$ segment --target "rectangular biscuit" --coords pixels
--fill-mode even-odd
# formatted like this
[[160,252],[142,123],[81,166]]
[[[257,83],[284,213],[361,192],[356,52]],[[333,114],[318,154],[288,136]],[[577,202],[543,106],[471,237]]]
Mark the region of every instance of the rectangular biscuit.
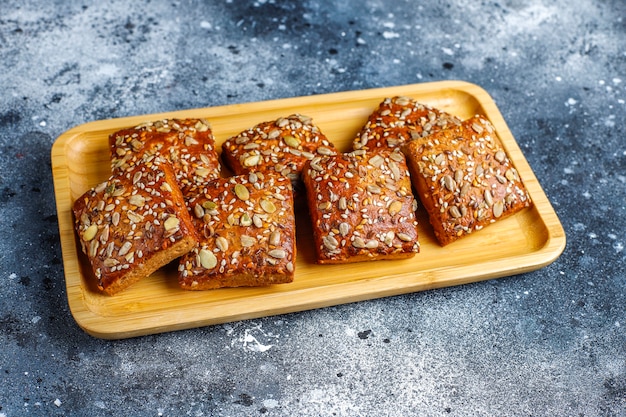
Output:
[[200,243],[181,259],[179,266],[179,286],[187,290],[203,290],[227,287],[260,286],[293,282],[296,255],[295,236],[295,221],[291,183],[288,178],[274,172],[253,173],[218,179],[210,182],[188,200],[195,228],[200,236]]
[[462,121],[455,116],[430,106],[418,102],[412,98],[401,96],[385,98],[375,111],[371,113],[366,123],[353,141],[353,149],[360,150],[375,151],[399,147],[411,140],[423,137],[449,127],[457,125]]
[[427,212],[436,237],[441,245],[446,245],[489,224],[513,214],[530,205],[531,201],[519,175],[505,151],[491,123],[483,116],[475,116],[465,121],[460,125],[436,133],[422,139],[409,142],[403,147],[410,169],[412,182]]
[[291,115],[260,123],[228,139],[222,146],[222,156],[229,167],[238,175],[256,171],[266,172],[275,171],[290,178],[295,186],[299,180],[303,167],[307,161],[318,155],[329,155],[337,153],[334,146],[308,116],[297,114]]
[[303,177],[312,224],[317,260],[321,264],[344,263],[384,259],[399,259],[413,257],[419,250],[417,223],[415,218],[416,202],[412,193],[410,180],[404,156],[399,150],[376,153],[367,153],[361,150],[346,154],[316,157],[304,168]]
[[164,120],[150,121],[137,126],[117,131],[109,136],[109,144],[112,170],[116,171],[128,169],[136,164],[143,158],[148,158],[154,155],[158,155],[169,161],[173,166],[178,183],[184,195],[208,181],[220,177],[220,165],[210,124],[205,119],[162,119]]
[[110,295],[116,294],[187,252],[198,242],[189,214],[169,163],[156,158],[141,162],[124,171],[114,173],[108,180],[89,190],[76,200],[73,206],[76,230],[82,250],[87,256],[95,275],[99,289]]

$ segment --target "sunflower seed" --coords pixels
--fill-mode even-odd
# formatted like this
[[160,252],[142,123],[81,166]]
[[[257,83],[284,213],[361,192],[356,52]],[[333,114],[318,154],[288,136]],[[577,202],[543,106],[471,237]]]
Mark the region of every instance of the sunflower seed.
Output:
[[132,205],[140,207],[144,205],[145,203],[145,199],[143,196],[136,194],[134,195],[133,195],[129,198],[128,202]]
[[403,96],[400,96],[396,98],[395,101],[396,104],[401,106],[405,106],[409,104],[411,99],[407,97]]
[[103,261],[103,265],[106,267],[110,268],[119,264],[119,261],[113,258],[108,258]]
[[369,249],[375,249],[379,246],[379,242],[376,240],[369,240],[365,245],[366,248]]
[[87,228],[83,234],[83,240],[86,242],[91,241],[95,236],[98,230],[98,226],[96,224],[92,224]]
[[338,201],[338,206],[340,210],[346,210],[347,208],[347,201],[345,197],[343,195]]
[[484,130],[483,126],[477,122],[473,122],[471,126],[474,131],[479,134],[481,134]]
[[465,182],[467,183],[464,183],[462,187],[461,186],[460,195],[461,197],[465,196],[469,191],[471,186],[469,182]]
[[143,221],[144,217],[134,212],[129,210],[127,213],[127,216],[130,221],[134,223],[139,223]]
[[274,130],[270,131],[267,137],[269,139],[273,139],[277,138],[280,134],[280,130],[278,129],[272,129]]
[[269,244],[273,246],[276,246],[280,244],[280,239],[281,235],[279,231],[273,231],[270,235],[269,240]]
[[218,236],[215,241],[215,243],[217,247],[220,251],[225,252],[227,251],[229,247],[229,243],[227,239],[222,236]]
[[485,202],[489,207],[493,205],[493,197],[491,191],[487,189],[487,190],[484,191],[484,198]]
[[110,232],[110,228],[108,224],[104,226],[100,235],[99,239],[102,244],[104,244],[108,241]]
[[389,231],[385,234],[384,239],[384,243],[388,246],[392,246],[393,241],[395,237],[395,233],[393,231]]
[[263,220],[261,216],[257,214],[254,214],[252,218],[253,223],[255,226],[260,228],[263,227]]
[[499,201],[495,203],[493,207],[493,214],[495,218],[499,218],[503,213],[504,209],[504,205],[502,201]]
[[444,175],[443,180],[445,188],[449,190],[450,191],[454,191],[456,187],[456,181],[449,175]]
[[463,172],[461,169],[457,169],[454,174],[454,179],[457,184],[461,182],[463,179]]
[[319,205],[318,206],[318,209],[324,211],[330,209],[332,206],[332,204],[328,201],[317,204]]
[[505,173],[505,177],[510,181],[515,181],[519,179],[517,172],[514,168],[509,168]]
[[185,146],[191,146],[198,145],[199,143],[196,139],[190,136],[186,136],[185,139]]
[[130,250],[132,247],[132,243],[128,241],[126,241],[121,247],[118,253],[119,256],[123,256],[127,254]]
[[377,154],[368,160],[368,163],[373,166],[378,168],[379,167],[383,164],[384,160],[385,159],[381,156]]
[[244,247],[250,247],[252,246],[256,243],[256,239],[252,237],[246,235],[242,235],[240,239],[241,241],[241,245]]
[[268,254],[272,257],[277,259],[281,259],[285,258],[286,255],[286,251],[282,249],[273,249],[268,252]]
[[330,148],[322,146],[321,146],[317,148],[317,153],[320,153],[318,154],[328,156],[330,155],[334,155],[334,153]]
[[399,239],[404,242],[409,242],[413,240],[408,234],[404,233],[399,233],[395,236],[398,236],[398,240]]
[[352,246],[359,249],[365,248],[366,245],[364,241],[361,237],[356,237],[352,242]]
[[257,154],[249,156],[243,160],[243,165],[247,167],[252,167],[258,165],[261,159],[261,156]]
[[194,206],[194,213],[197,218],[203,218],[205,214],[204,208],[199,204],[196,203]]
[[388,212],[390,216],[394,216],[400,212],[402,208],[402,204],[400,201],[396,200],[394,200],[390,205],[388,209]]
[[335,250],[339,246],[339,242],[332,236],[328,235],[323,238],[323,245],[329,250]]

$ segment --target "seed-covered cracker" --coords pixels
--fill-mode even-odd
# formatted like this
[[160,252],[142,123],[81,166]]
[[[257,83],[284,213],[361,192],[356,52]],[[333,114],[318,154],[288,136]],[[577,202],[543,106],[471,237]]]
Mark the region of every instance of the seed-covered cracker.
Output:
[[295,222],[291,182],[288,178],[274,172],[252,173],[215,180],[209,183],[188,201],[195,227],[200,237],[200,242],[193,250],[182,258],[179,265],[179,285],[187,290],[203,290],[227,287],[260,286],[293,282],[296,255],[295,236]]
[[370,151],[399,147],[409,141],[426,136],[446,128],[458,125],[461,121],[455,116],[418,102],[412,98],[401,96],[386,98],[380,103],[378,108],[370,115],[365,125],[353,141],[353,149],[358,150],[364,149]]
[[113,295],[152,273],[159,268],[186,253],[197,243],[196,234],[172,169],[169,164],[155,157],[137,164],[125,171],[115,173],[105,182],[88,191],[75,201],[73,208],[76,229],[80,245],[92,266],[98,288],[108,294]]
[[185,196],[194,188],[220,176],[220,168],[219,161],[210,124],[205,119],[166,119],[147,122],[131,128],[121,130],[110,135],[109,140],[111,159],[111,164],[113,171],[121,171],[131,168],[143,159],[158,155],[169,161],[173,166],[178,183]]
[[371,153],[361,150],[346,154],[316,157],[305,168],[303,176],[311,218],[318,263],[324,264],[353,262],[384,259],[396,259],[413,257],[419,250],[417,223],[415,217],[416,203],[412,191],[404,155],[399,150]]
[[314,123],[310,117],[299,114],[293,114],[286,117],[281,117],[275,120],[260,123],[227,140],[222,146],[223,156],[226,162],[236,174],[243,174],[254,171],[268,172],[274,171],[288,177],[295,183],[299,180],[304,164],[318,155],[331,155],[336,153],[334,146]]
[[410,142],[402,148],[407,157],[413,184],[421,200],[427,211],[437,239],[441,245],[446,245],[487,225],[513,214],[530,205],[531,200],[518,173],[503,147],[492,124],[483,116],[476,116],[465,121],[461,125],[438,132],[420,140]]

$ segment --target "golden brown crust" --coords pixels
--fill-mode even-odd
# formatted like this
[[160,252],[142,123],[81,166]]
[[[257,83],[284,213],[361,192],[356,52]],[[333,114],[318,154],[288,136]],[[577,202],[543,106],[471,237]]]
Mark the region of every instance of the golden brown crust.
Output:
[[288,177],[294,182],[298,181],[305,163],[317,155],[326,155],[337,154],[334,146],[313,122],[311,118],[300,114],[293,114],[275,120],[260,123],[227,140],[222,146],[222,154],[226,162],[236,174],[240,175],[254,171],[268,172],[273,171],[278,172]]
[[109,142],[112,170],[117,171],[131,168],[144,158],[149,158],[154,155],[158,155],[169,161],[173,166],[178,183],[184,195],[201,185],[220,176],[220,168],[219,161],[210,124],[205,119],[164,119],[152,122],[148,122],[134,127],[118,131],[110,135]]
[[423,137],[449,127],[458,125],[461,121],[457,117],[440,110],[418,102],[411,98],[402,96],[397,96],[383,99],[379,106],[369,117],[367,122],[353,141],[353,149],[358,150],[363,149],[369,151],[400,147],[405,143],[415,139]]
[[98,288],[108,294],[114,295],[190,250],[197,243],[196,234],[171,167],[156,157],[133,166],[126,171],[115,173],[106,181],[82,195],[74,204],[75,226],[82,250],[86,254],[96,276]]
[[444,130],[424,138],[407,143],[403,149],[407,157],[413,184],[421,200],[427,211],[437,239],[441,245],[446,245],[489,224],[506,217],[530,205],[530,198],[517,171],[505,151],[491,123],[483,117],[476,116],[465,121],[459,126]]
[[291,183],[288,178],[274,172],[253,173],[215,180],[209,183],[188,201],[193,221],[200,238],[199,244],[181,259],[179,266],[179,283],[181,288],[189,290],[202,290],[226,287],[259,286],[293,282],[296,255],[295,236],[295,221]]
[[308,163],[303,172],[303,177],[312,224],[318,263],[324,264],[356,262],[383,259],[397,259],[413,257],[419,251],[419,247],[415,216],[416,202],[413,196],[404,155],[399,150],[368,154],[362,150],[346,154],[317,157]]

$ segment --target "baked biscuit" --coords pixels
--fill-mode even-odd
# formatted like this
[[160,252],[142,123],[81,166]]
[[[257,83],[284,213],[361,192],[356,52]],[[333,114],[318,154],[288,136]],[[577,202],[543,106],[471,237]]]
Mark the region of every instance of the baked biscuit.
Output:
[[202,185],[208,181],[220,177],[220,168],[219,161],[210,124],[205,119],[165,119],[149,122],[130,128],[117,131],[109,136],[109,142],[112,171],[125,170],[135,165],[143,158],[149,158],[154,155],[159,155],[170,162],[174,169],[178,183],[185,196],[196,187]]
[[313,122],[311,118],[300,114],[293,114],[271,121],[263,122],[228,139],[222,146],[222,155],[228,166],[238,175],[256,171],[266,172],[275,171],[290,178],[296,186],[305,163],[318,155],[331,155],[336,153],[334,146]]
[[303,177],[312,224],[318,264],[344,263],[384,259],[397,259],[413,257],[419,250],[417,223],[415,216],[416,204],[412,191],[404,155],[398,150],[370,154],[361,150],[346,154],[316,157],[303,170]]
[[192,218],[200,239],[199,244],[181,259],[179,266],[179,285],[187,290],[203,290],[227,287],[260,286],[292,282],[294,277],[294,268],[296,256],[295,235],[295,223],[291,183],[288,178],[274,172],[253,173],[214,180],[201,189],[196,195],[188,200],[188,205],[193,213]]
[[366,123],[353,141],[353,149],[358,150],[362,149],[370,151],[399,147],[408,141],[428,135],[449,127],[458,125],[461,121],[457,117],[440,110],[418,102],[412,98],[401,96],[386,98],[380,103],[378,107],[369,117]]
[[115,173],[106,181],[83,194],[73,205],[76,229],[82,251],[86,254],[95,274],[98,288],[111,296],[147,276],[159,268],[192,249],[197,242],[195,231],[170,164],[153,158],[137,164],[125,171]]
[[513,214],[530,205],[531,200],[517,171],[505,151],[492,124],[483,116],[475,116],[456,126],[408,143],[403,147],[410,169],[412,182],[422,203],[426,209],[436,237],[441,245],[446,245],[489,224]]

